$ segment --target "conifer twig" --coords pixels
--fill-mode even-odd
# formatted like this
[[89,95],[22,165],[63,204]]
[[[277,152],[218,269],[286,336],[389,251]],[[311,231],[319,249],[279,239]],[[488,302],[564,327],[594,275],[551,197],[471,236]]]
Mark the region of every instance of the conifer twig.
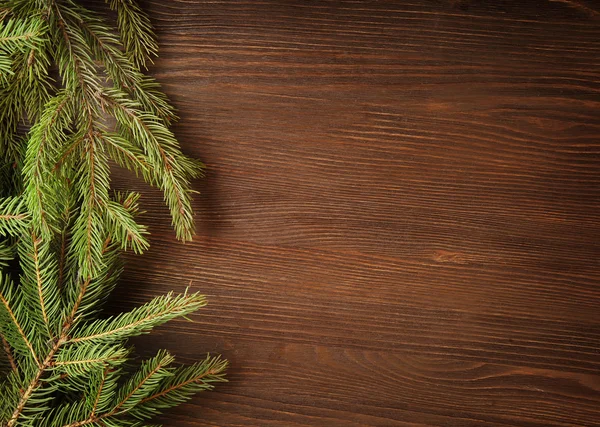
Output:
[[41,365],[34,349],[32,345],[16,317],[8,302],[4,296],[0,293],[0,301],[9,315],[11,320],[16,327],[20,336],[24,342],[31,353],[32,357],[37,365],[39,366]]
[[62,343],[64,338],[61,337],[61,339],[57,340],[43,361],[39,366],[37,372],[30,382],[28,386],[22,393],[17,406],[7,424],[7,427],[14,427],[20,416],[21,416],[26,405],[30,397],[40,384],[40,381],[48,369],[54,356],[59,349]]
[[3,335],[1,335],[4,350],[10,365],[13,372],[18,372],[18,369],[16,365],[14,357],[12,353],[12,350],[9,344]]
[[116,14],[116,24],[72,0],[0,0],[0,269],[12,269],[0,272],[0,337],[12,371],[0,383],[0,427],[74,427],[88,425],[135,425],[223,381],[227,364],[218,357],[207,357],[204,361],[188,366],[172,366],[174,358],[164,350],[142,364],[137,372],[129,373],[127,340],[175,318],[185,317],[206,305],[205,297],[197,293],[165,294],[129,311],[103,319],[100,312],[123,270],[119,252],[131,250],[139,254],[148,248],[148,230],[137,220],[139,193],[111,192],[111,160],[134,173],[162,191],[177,238],[185,242],[193,237],[194,227],[190,180],[201,175],[201,163],[184,155],[169,126],[178,117],[157,82],[141,70],[158,52],[149,17],[134,0],[105,0]]

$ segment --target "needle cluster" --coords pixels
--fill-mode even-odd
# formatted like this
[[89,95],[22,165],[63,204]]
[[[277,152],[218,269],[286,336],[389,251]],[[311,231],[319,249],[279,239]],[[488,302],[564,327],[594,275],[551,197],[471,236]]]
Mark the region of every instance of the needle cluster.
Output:
[[106,0],[108,12],[115,14],[112,21],[72,0],[0,0],[0,270],[0,334],[1,340],[0,369],[5,374],[0,384],[0,427],[29,426],[141,426],[153,416],[190,398],[196,392],[212,389],[214,383],[224,381],[225,360],[211,356],[191,366],[176,366],[171,355],[163,350],[131,372],[131,350],[126,341],[174,318],[188,315],[207,304],[204,297],[198,293],[166,294],[132,310],[112,317],[102,316],[102,306],[115,286],[122,270],[121,251],[130,249],[139,254],[148,248],[147,228],[137,221],[139,193],[111,191],[111,166],[124,167],[163,192],[177,237],[186,242],[194,233],[190,181],[202,174],[202,164],[184,155],[169,127],[177,116],[156,81],[144,73],[145,66],[157,53],[157,44],[148,15],[132,0]]

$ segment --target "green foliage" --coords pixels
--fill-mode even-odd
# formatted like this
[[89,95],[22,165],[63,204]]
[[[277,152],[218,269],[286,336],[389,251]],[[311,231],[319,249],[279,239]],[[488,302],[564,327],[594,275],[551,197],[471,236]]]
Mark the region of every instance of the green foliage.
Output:
[[15,73],[12,68],[12,63],[11,58],[19,54],[23,54],[34,49],[42,40],[40,36],[44,31],[44,22],[38,17],[27,19],[6,19],[3,26],[0,30],[0,78],[4,79],[3,83],[7,82],[9,76],[13,76]]
[[140,252],[147,248],[144,229],[123,211],[110,195],[111,161],[134,172],[148,183],[161,189],[171,213],[173,226],[179,239],[190,240],[194,230],[191,202],[190,180],[202,174],[202,164],[183,155],[168,125],[176,119],[175,112],[156,82],[140,70],[157,52],[157,45],[148,16],[131,0],[111,0],[108,6],[118,14],[115,28],[98,13],[89,10],[71,0],[0,0],[0,146],[2,153],[0,160],[0,188],[14,188],[23,197],[35,234],[46,239],[60,229],[59,200],[64,182],[73,182],[79,208],[75,219],[72,243],[77,246],[79,268],[84,276],[93,277],[102,266],[101,249],[106,235],[120,239],[121,247]]
[[143,363],[137,372],[129,374],[126,365],[131,352],[126,346],[127,338],[151,331],[155,327],[177,317],[184,317],[205,305],[205,298],[197,293],[169,294],[157,297],[147,303],[128,312],[102,319],[98,317],[102,302],[113,287],[120,270],[116,261],[120,248],[119,243],[109,243],[101,249],[105,267],[98,276],[85,278],[71,271],[63,273],[64,281],[59,286],[60,268],[77,269],[77,254],[73,245],[63,254],[58,246],[35,236],[33,228],[19,235],[18,258],[22,273],[18,285],[5,274],[0,276],[0,333],[3,338],[10,371],[0,386],[2,409],[0,420],[3,426],[33,426],[134,425],[137,419],[147,419],[186,400],[194,393],[212,388],[214,383],[222,381],[226,363],[217,357],[209,357],[194,365],[181,367],[173,366],[174,358],[165,351],[160,351],[157,356]]
[[150,20],[133,0],[107,0],[108,6],[117,15],[115,28],[100,15],[70,0],[0,0],[0,373],[0,427],[139,426],[157,414],[190,398],[196,392],[210,389],[223,380],[227,362],[211,356],[191,366],[176,366],[172,355],[163,350],[131,373],[131,351],[127,340],[175,318],[184,317],[206,305],[205,297],[196,293],[170,294],[158,297],[126,313],[105,317],[101,308],[116,285],[123,268],[119,254],[125,249],[140,253],[148,249],[147,228],[137,222],[139,193],[118,193],[111,190],[111,168],[117,163],[163,191],[177,237],[184,241],[192,238],[194,226],[191,204],[190,180],[201,175],[203,165],[183,154],[169,126],[178,117],[157,83],[141,71],[158,51]]
[[157,56],[158,46],[152,30],[152,26],[148,16],[133,2],[129,0],[109,0],[110,7],[118,12],[118,26],[125,49],[133,62],[138,67],[145,66],[146,62],[153,56]]
[[25,208],[23,199],[19,197],[8,197],[0,200],[0,235],[7,235],[16,234],[25,230],[29,224],[30,218],[29,212]]

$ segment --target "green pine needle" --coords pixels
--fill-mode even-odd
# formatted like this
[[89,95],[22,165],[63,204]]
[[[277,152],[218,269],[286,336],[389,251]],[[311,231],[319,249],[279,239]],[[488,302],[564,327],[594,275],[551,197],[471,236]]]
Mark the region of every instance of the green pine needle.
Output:
[[[149,419],[163,410],[182,403],[198,392],[212,389],[215,383],[222,382],[227,364],[218,357],[207,356],[206,360],[190,366],[174,366],[174,358],[165,351],[143,363],[136,373],[128,374],[127,364],[131,350],[125,345],[130,337],[150,332],[153,328],[178,317],[184,317],[206,305],[206,298],[198,293],[168,294],[157,297],[131,311],[105,318],[99,318],[101,304],[113,288],[122,269],[118,261],[119,245],[108,242],[101,250],[103,265],[95,276],[86,278],[80,274],[75,246],[68,246],[64,255],[62,246],[36,236],[33,227],[19,235],[18,251],[22,274],[18,285],[6,276],[0,276],[0,328],[8,370],[2,391],[3,404],[13,410],[3,409],[0,425],[7,427],[42,425],[68,427],[88,425],[134,425],[139,419]],[[133,217],[137,211],[137,194],[116,195],[119,206]],[[70,236],[77,227],[76,220],[66,234]],[[63,235],[58,234],[54,237],[59,242]],[[59,284],[60,269],[64,278]]]
[[8,197],[0,200],[0,235],[18,235],[26,230],[31,217],[25,206],[24,201],[21,197]]
[[155,298],[133,310],[109,317],[103,316],[102,309],[123,271],[121,251],[145,252],[149,246],[147,228],[138,222],[140,193],[118,193],[111,190],[111,171],[116,164],[163,191],[177,238],[190,241],[194,231],[190,181],[203,173],[201,163],[184,155],[169,125],[178,118],[156,81],[142,71],[159,50],[149,17],[134,0],[106,0],[117,19],[109,19],[71,0],[0,0],[0,374],[0,427],[22,427],[141,426],[152,417],[225,380],[226,361],[212,355],[191,366],[176,366],[173,356],[163,350],[131,373],[131,351],[126,340],[176,318],[185,318],[206,305],[205,297],[197,293],[169,294]]
[[[190,240],[194,233],[190,180],[201,175],[202,164],[184,155],[169,126],[177,117],[157,82],[142,72],[143,67],[157,52],[157,46],[148,17],[133,0],[110,1],[110,8],[117,12],[117,27],[98,14],[72,1],[0,0],[3,19],[0,24],[0,145],[3,155],[0,165],[2,188],[21,188],[35,231],[46,239],[60,229],[58,206],[64,181],[73,182],[77,198],[81,204],[72,241],[80,253],[78,263],[84,275],[93,276],[101,266],[101,248],[106,237],[118,238],[121,247],[141,252],[147,248],[144,228],[135,224],[112,202],[110,194],[112,160],[163,191],[177,237],[184,241]],[[30,125],[26,135],[19,135],[21,122]],[[50,70],[54,65],[58,71],[59,81],[53,80]]]

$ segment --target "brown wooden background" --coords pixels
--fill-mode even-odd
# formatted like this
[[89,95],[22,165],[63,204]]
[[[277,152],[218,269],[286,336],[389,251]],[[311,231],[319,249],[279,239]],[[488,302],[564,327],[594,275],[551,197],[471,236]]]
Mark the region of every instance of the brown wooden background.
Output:
[[[176,243],[159,193],[145,192],[146,223],[151,225],[153,249],[143,257],[132,257],[113,307],[123,309],[193,281],[193,288],[211,295],[209,307],[193,317],[196,323],[177,321],[136,342],[142,355],[164,346],[189,363],[208,351],[222,354],[231,361],[229,383],[199,397],[159,420],[168,426],[600,426],[600,7],[593,1],[243,1],[158,0],[145,2],[157,28],[163,52],[151,72],[158,77],[182,115],[175,131],[185,150],[208,164],[207,178],[196,184],[198,235],[193,244]],[[141,189],[135,179],[118,185]]]

